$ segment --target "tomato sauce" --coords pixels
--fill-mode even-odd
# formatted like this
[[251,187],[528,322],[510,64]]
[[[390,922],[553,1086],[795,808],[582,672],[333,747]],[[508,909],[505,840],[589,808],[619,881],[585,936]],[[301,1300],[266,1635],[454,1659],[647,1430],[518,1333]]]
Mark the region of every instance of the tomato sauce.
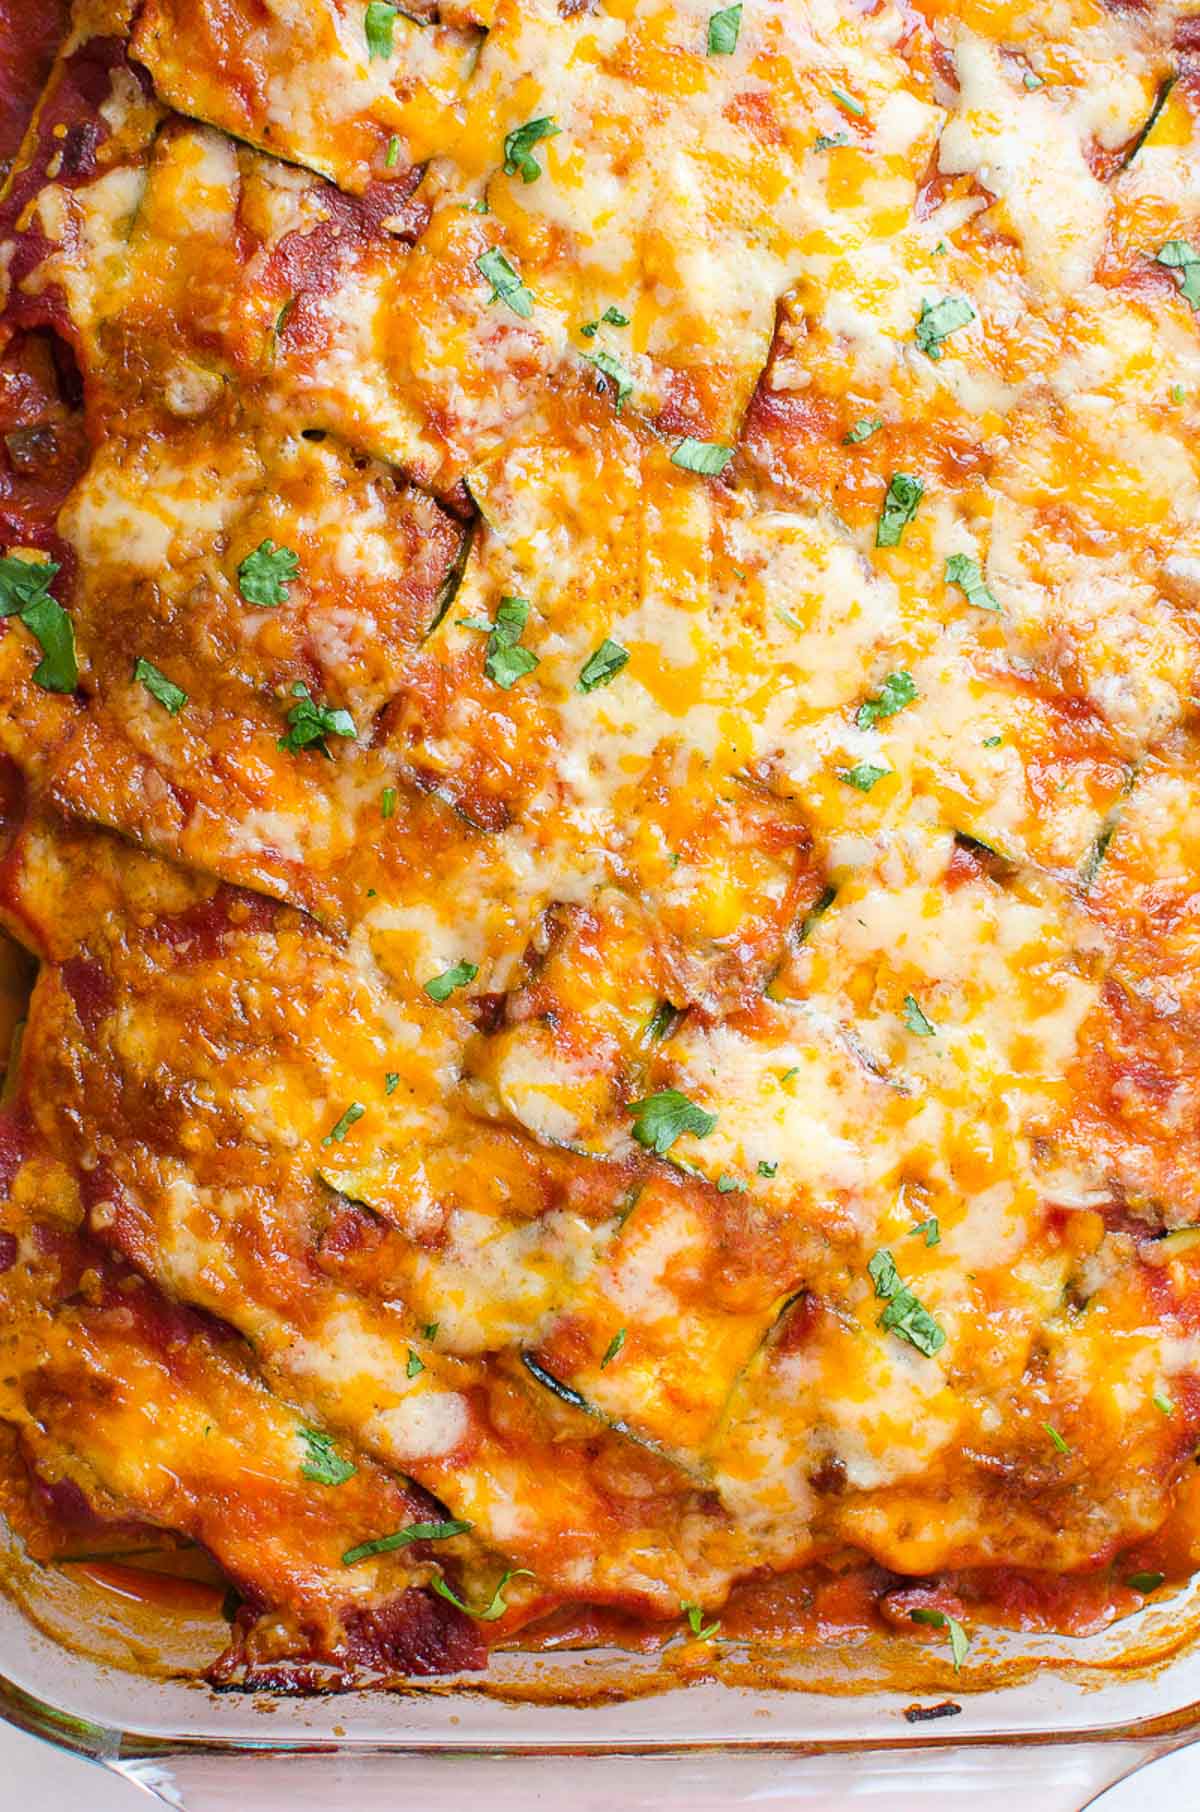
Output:
[[56,51],[66,31],[70,0],[0,0],[0,161],[9,162],[15,155]]

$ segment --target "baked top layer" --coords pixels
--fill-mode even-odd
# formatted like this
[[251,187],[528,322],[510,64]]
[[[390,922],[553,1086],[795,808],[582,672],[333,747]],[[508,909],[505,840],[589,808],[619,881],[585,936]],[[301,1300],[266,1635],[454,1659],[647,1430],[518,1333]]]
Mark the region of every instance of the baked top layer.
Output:
[[1196,6],[1000,0],[449,6],[425,19],[353,0],[83,0],[10,180],[4,215],[1,732],[8,763],[3,919],[40,962],[4,1122],[3,1416],[18,1428],[33,1499],[66,1486],[99,1517],[174,1531],[209,1548],[249,1606],[221,1668],[239,1678],[297,1659],[401,1674],[479,1666],[487,1643],[606,1610],[670,1630],[693,1610],[735,1626],[745,1581],[856,1576],[881,1617],[1105,1619],[1192,1565],[1199,1399],[1196,943],[1200,549]]

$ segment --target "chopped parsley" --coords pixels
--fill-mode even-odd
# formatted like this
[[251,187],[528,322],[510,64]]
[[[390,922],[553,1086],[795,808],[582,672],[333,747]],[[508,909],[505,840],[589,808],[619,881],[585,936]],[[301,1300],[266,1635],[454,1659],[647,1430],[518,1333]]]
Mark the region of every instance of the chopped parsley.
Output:
[[861,118],[865,116],[865,106],[856,98],[845,91],[835,86],[831,86],[830,91],[832,97],[837,104],[856,117]]
[[955,553],[947,557],[944,570],[944,583],[958,586],[964,594],[968,603],[977,608],[998,613],[1002,607],[987,585],[979,562],[971,556],[961,553]]
[[847,145],[851,141],[848,132],[841,131],[831,135],[821,134],[814,140],[812,148],[815,152],[822,152]]
[[134,664],[133,679],[142,685],[148,693],[172,715],[176,715],[188,701],[188,694],[165,676],[159,668],[143,657],[139,657]]
[[612,354],[602,348],[595,352],[582,355],[606,378],[612,382],[615,390],[615,412],[619,415],[625,402],[632,393],[633,380],[630,374]]
[[579,330],[586,338],[594,338],[600,325],[608,324],[620,327],[629,326],[630,318],[614,305],[609,305],[598,319],[583,325]]
[[424,990],[431,999],[438,1003],[444,1002],[454,991],[467,985],[477,977],[478,966],[466,960],[461,960],[450,968],[425,983]]
[[580,672],[576,687],[581,693],[588,693],[611,682],[627,663],[630,657],[628,651],[615,641],[606,638],[588,658]]
[[380,801],[380,816],[385,820],[389,819],[394,815],[397,801],[397,789],[390,786],[383,789]]
[[732,457],[734,448],[720,443],[703,441],[690,437],[684,437],[671,454],[671,462],[678,467],[706,476],[716,476],[721,474]]
[[347,739],[356,739],[357,731],[350,714],[343,708],[333,708],[315,703],[304,682],[294,682],[291,694],[296,701],[287,711],[288,734],[277,742],[280,749],[298,753],[313,746],[328,759],[332,759],[325,738],[331,734]]
[[527,623],[530,607],[529,600],[515,596],[503,596],[500,601],[494,622],[480,624],[466,620],[466,627],[488,630],[488,638],[484,662],[484,673],[501,689],[508,691],[523,677],[539,666],[539,657],[519,644]]
[[864,793],[869,793],[876,783],[892,771],[864,761],[856,764],[851,769],[838,771],[838,779]]
[[918,691],[910,673],[904,670],[897,670],[886,677],[878,692],[869,697],[858,709],[855,720],[858,727],[864,729],[872,727],[881,719],[892,717],[918,697]]
[[398,136],[392,135],[389,139],[385,160],[385,167],[389,169],[395,168],[400,160],[401,142]]
[[343,1140],[350,1127],[363,1117],[365,1109],[361,1103],[352,1102],[346,1109],[329,1132],[322,1140],[322,1146],[327,1147],[334,1143]]
[[935,363],[942,358],[942,342],[953,333],[966,326],[976,318],[974,308],[962,297],[947,297],[935,304],[923,300],[920,314],[914,330],[917,346]]
[[476,259],[476,267],[493,289],[488,303],[503,302],[523,319],[531,318],[533,307],[533,296],[522,280],[518,272],[500,248],[492,247]]
[[387,1072],[385,1075],[385,1094],[389,1096],[394,1092],[399,1083],[400,1079],[399,1073]]
[[1128,1576],[1126,1583],[1129,1587],[1141,1593],[1146,1594],[1156,1591],[1165,1581],[1165,1574],[1157,1571],[1141,1571]]
[[999,747],[1003,743],[1003,738],[1001,734],[996,734],[983,739],[982,746],[989,748]]
[[1182,404],[1185,399],[1185,390],[1183,385],[1179,383],[1173,383],[1170,389],[1170,395],[1172,403],[1176,405]]
[[34,637],[42,649],[43,658],[32,674],[33,682],[46,691],[66,694],[74,691],[79,679],[72,621],[58,601],[47,593],[25,606],[19,614],[19,619]]
[[0,616],[5,617],[20,613],[47,593],[49,586],[61,568],[56,562],[30,562],[11,556],[5,556],[0,559]]
[[439,1323],[435,1321],[424,1326],[423,1331],[423,1335],[425,1339],[432,1342],[436,1339],[439,1329]]
[[681,1602],[680,1610],[687,1618],[690,1630],[694,1638],[701,1641],[707,1640],[714,1636],[720,1627],[720,1620],[716,1619],[707,1625],[703,1623],[704,1613],[700,1604],[689,1602]]
[[1023,85],[1028,91],[1035,91],[1044,85],[1044,79],[1031,70],[1027,70],[1022,77]]
[[600,1362],[600,1369],[606,1368],[618,1355],[626,1342],[627,1332],[625,1328],[620,1328],[612,1338]]
[[904,528],[915,519],[924,491],[924,484],[918,477],[902,472],[896,472],[890,480],[877,527],[875,545],[880,548],[894,547],[900,544]]
[[529,184],[537,180],[542,173],[542,167],[532,154],[532,148],[539,142],[560,134],[561,130],[550,116],[543,116],[529,121],[507,134],[504,140],[504,173],[511,177],[519,174],[524,183]]
[[713,13],[709,18],[707,36],[707,52],[709,56],[731,54],[735,49],[738,41],[743,7],[739,3]]
[[46,691],[65,693],[73,692],[79,679],[72,620],[63,607],[49,592],[49,586],[61,568],[54,562],[28,562],[7,555],[0,560],[0,616],[16,615],[41,647],[43,658],[33,672],[33,681]]
[[772,1178],[776,1176],[778,1169],[778,1161],[772,1161],[760,1160],[757,1165],[757,1175],[763,1178]]
[[950,1640],[953,1665],[956,1672],[960,1670],[969,1648],[969,1638],[961,1623],[947,1613],[933,1607],[919,1607],[909,1614],[913,1622],[947,1630]]
[[395,22],[400,8],[383,0],[370,0],[364,15],[364,32],[370,58],[387,58],[393,54]]
[[1170,1416],[1174,1414],[1174,1405],[1169,1398],[1159,1392],[1152,1397],[1153,1406],[1163,1415]]
[[268,538],[242,560],[237,570],[237,582],[240,595],[245,602],[262,607],[273,607],[288,602],[288,583],[298,575],[299,557],[289,548],[277,545]]
[[1193,310],[1200,310],[1200,256],[1186,240],[1173,239],[1164,243],[1155,256],[1156,262],[1171,270],[1183,298]]
[[867,1268],[875,1288],[877,1298],[887,1300],[887,1305],[879,1321],[880,1328],[893,1332],[927,1356],[935,1355],[946,1342],[946,1334],[900,1277],[891,1253],[881,1248],[871,1257]]
[[406,1366],[406,1378],[412,1379],[424,1371],[425,1367],[420,1357],[410,1348],[408,1352]]
[[711,1133],[717,1122],[717,1115],[701,1108],[680,1091],[668,1088],[630,1104],[629,1110],[633,1118],[633,1136],[639,1143],[659,1156],[665,1156],[677,1139],[686,1132],[702,1138]]
[[470,1521],[451,1520],[439,1522],[422,1522],[414,1523],[395,1533],[362,1543],[346,1551],[342,1557],[342,1564],[347,1567],[356,1565],[370,1557],[395,1551],[418,1541],[429,1540],[445,1540],[469,1531],[473,1526]]
[[1050,1439],[1055,1449],[1061,1454],[1069,1454],[1071,1449],[1069,1444],[1058,1430],[1047,1421],[1042,1423],[1042,1427]]
[[926,1247],[930,1248],[940,1243],[940,1231],[939,1222],[936,1217],[931,1217],[909,1229],[911,1235],[923,1234]]
[[301,1476],[306,1479],[331,1486],[340,1486],[356,1473],[357,1468],[338,1454],[330,1437],[319,1430],[304,1426],[299,1431],[308,1453],[301,1468]]
[[935,1035],[937,1029],[925,1014],[914,996],[910,993],[904,996],[903,1022],[907,1030],[919,1036],[926,1037]]
[[883,427],[882,418],[869,418],[865,417],[859,419],[847,432],[843,438],[843,445],[855,445],[860,444],[871,437]]
[[436,1577],[430,1582],[433,1590],[461,1611],[479,1621],[492,1621],[498,1619],[507,1608],[503,1595],[506,1587],[512,1578],[523,1576],[534,1577],[529,1569],[508,1569],[503,1574],[488,1605],[480,1610],[473,1610],[456,1595],[441,1576]]
[[747,1184],[730,1173],[723,1173],[718,1177],[716,1186],[719,1194],[738,1193],[746,1192]]

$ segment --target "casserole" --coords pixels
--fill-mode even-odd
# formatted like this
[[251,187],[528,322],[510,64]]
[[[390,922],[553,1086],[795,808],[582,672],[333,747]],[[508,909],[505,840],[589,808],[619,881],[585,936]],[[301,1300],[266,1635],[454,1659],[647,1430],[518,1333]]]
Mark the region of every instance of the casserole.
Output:
[[[551,1727],[603,1729],[603,1699],[690,1682],[685,1721],[708,1687],[824,1690],[852,1649],[854,1686],[1020,1685],[1030,1664],[1155,1666],[1179,1645],[1198,1546],[1193,990],[1196,472],[1195,21],[1187,6],[831,5],[396,8],[319,0],[89,0],[78,6],[5,196],[4,923],[38,963],[2,1120],[5,1482],[13,1592],[48,1630],[78,1589],[172,1597],[221,1630],[204,1675],[218,1689],[309,1692],[492,1672],[492,1692],[557,1697]],[[137,1649],[96,1612],[76,1643]],[[1005,1627],[1037,1639],[1005,1657]]]

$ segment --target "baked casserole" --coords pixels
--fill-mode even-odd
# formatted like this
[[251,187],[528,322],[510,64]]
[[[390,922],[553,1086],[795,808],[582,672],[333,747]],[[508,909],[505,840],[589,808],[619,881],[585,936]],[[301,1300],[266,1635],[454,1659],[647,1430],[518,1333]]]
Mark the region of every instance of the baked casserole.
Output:
[[206,1555],[229,1618],[213,1681],[307,1686],[473,1672],[501,1645],[795,1643],[888,1628],[960,1665],[989,1626],[1091,1631],[1187,1579],[1200,1550],[1200,9],[1172,0],[452,0],[411,11],[369,0],[78,0],[0,202],[0,720],[11,1053],[0,1133],[0,1394],[6,1517],[36,1560],[136,1572],[143,1554]]

